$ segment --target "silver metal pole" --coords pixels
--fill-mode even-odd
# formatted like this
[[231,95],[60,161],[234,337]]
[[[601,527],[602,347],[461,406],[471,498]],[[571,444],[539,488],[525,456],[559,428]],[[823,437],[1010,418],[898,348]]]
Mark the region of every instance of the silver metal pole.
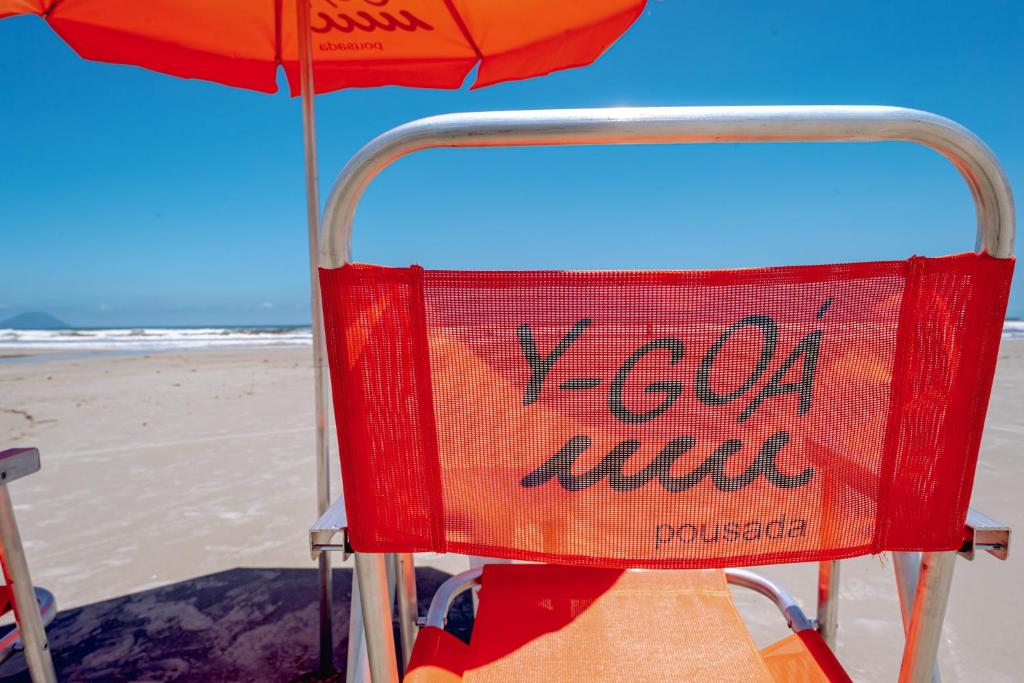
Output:
[[29,572],[7,485],[0,485],[0,556],[10,584],[11,600],[31,678],[34,683],[56,683],[56,677],[48,642]]
[[389,591],[386,561],[384,554],[354,553],[356,571],[360,592],[364,625],[370,668],[371,680],[375,683],[398,683],[399,679],[392,624],[392,605],[389,599]]
[[932,680],[955,562],[957,555],[955,551],[924,553],[909,626],[899,679],[900,683],[927,683]]
[[913,604],[919,579],[919,573],[922,556],[921,552],[892,552],[893,566],[896,581],[905,635],[908,632],[912,615]]
[[[318,274],[319,204],[314,95],[312,44],[310,36],[310,0],[299,0],[296,4],[298,50],[300,73],[306,189],[307,234],[309,254],[310,282],[310,295],[315,395],[315,461],[317,484],[317,516],[322,515],[330,505],[329,442],[327,432],[328,389],[327,368],[324,357],[323,325]],[[325,672],[333,669],[332,579],[330,553],[320,553],[318,557],[319,599],[319,669]]]
[[[892,552],[892,558],[905,636],[909,634],[914,602],[918,585],[922,558],[922,552]],[[936,658],[931,679],[932,683],[941,683],[940,669]]]
[[359,683],[370,681],[362,614],[362,605],[358,582],[354,573],[352,578],[348,638],[348,648],[345,681],[349,683]]
[[364,146],[346,165],[335,182],[325,208],[320,265],[335,269],[349,260],[353,216],[363,192],[374,177],[393,162],[413,152],[434,148],[563,145],[747,142],[854,142],[909,141],[931,147],[948,158],[958,169],[971,190],[977,210],[977,246],[995,257],[1006,258],[1013,255],[1014,215],[1012,194],[1003,170],[989,148],[971,132],[951,120],[922,111],[893,107],[861,106],[784,106],[776,107],[670,107],[488,112],[443,115],[417,120],[387,131]]
[[814,628],[812,622],[808,619],[794,599],[780,586],[753,572],[741,569],[729,568],[724,570],[727,581],[730,585],[738,585],[760,593],[774,602],[787,621],[788,625],[794,633]]
[[414,559],[412,553],[397,554],[397,590],[398,612],[400,629],[403,671],[407,668],[418,631],[418,627],[416,621],[418,617],[417,592]]
[[839,588],[840,566],[839,561],[821,561],[819,565],[819,575],[817,617],[818,631],[830,649],[835,650],[838,624]]

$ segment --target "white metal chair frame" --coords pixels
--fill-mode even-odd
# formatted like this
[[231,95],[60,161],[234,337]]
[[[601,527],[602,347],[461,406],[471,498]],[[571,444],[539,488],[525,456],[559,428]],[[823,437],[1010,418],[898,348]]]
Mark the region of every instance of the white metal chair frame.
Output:
[[[369,142],[345,166],[334,185],[325,208],[321,238],[320,266],[333,269],[349,262],[354,214],[367,185],[388,165],[414,152],[438,148],[742,142],[913,142],[937,150],[956,167],[970,188],[977,212],[977,249],[997,258],[1012,258],[1015,232],[1013,198],[1006,176],[995,156],[977,136],[949,119],[913,109],[872,106],[780,106],[776,107],[659,107],[464,113],[429,117],[396,127]],[[412,556],[356,553],[349,649],[349,681],[358,678],[353,660],[358,657],[364,629],[372,679],[375,683],[399,680],[392,628],[392,607],[397,597],[403,658],[407,663],[418,625]],[[935,663],[956,554],[952,552],[893,553],[907,642],[898,679],[902,682],[924,683],[939,678]],[[838,602],[839,562],[820,562],[816,628],[834,649]],[[960,553],[972,559],[975,549],[983,549],[1005,560],[1010,531],[1004,526],[972,510],[968,518],[969,540]],[[322,550],[349,551],[346,535],[340,543],[333,539],[339,532],[345,535],[344,500],[339,498],[310,529],[311,552],[324,564]],[[475,580],[472,570],[452,579],[437,597],[425,624],[442,619],[454,590],[469,588]],[[731,571],[730,582],[742,582],[771,597],[787,615],[784,591],[751,573]],[[319,291],[315,291],[314,329],[322,329]],[[315,339],[319,373],[323,368],[322,339]],[[803,624],[790,613],[791,626],[798,631]]]

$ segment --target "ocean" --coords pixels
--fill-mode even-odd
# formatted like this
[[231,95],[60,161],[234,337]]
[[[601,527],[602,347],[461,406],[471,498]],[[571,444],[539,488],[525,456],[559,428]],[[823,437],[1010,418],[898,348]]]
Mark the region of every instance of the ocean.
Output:
[[27,349],[57,352],[127,352],[134,353],[226,347],[277,346],[307,346],[311,344],[311,329],[307,326],[269,326],[265,327],[141,328],[34,330],[0,329],[0,349],[12,350]]
[[[263,327],[145,328],[42,330],[0,329],[0,350],[11,352],[26,350],[58,352],[125,352],[134,353],[228,347],[307,346],[311,343],[311,329],[307,326],[269,326]],[[1024,339],[1024,320],[1006,320],[1003,333],[1003,339]]]

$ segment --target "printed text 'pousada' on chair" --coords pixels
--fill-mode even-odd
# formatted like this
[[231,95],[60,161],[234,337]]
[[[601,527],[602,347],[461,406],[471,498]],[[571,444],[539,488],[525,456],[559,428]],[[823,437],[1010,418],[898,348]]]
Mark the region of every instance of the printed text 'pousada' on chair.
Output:
[[[849,680],[833,653],[839,559],[893,551],[907,631],[900,681],[931,681],[955,556],[982,548],[1005,558],[1009,531],[968,509],[1013,265],[1013,207],[1009,187],[995,157],[976,136],[949,120],[918,111],[883,106],[606,109],[462,114],[423,119],[394,129],[366,145],[343,170],[326,207],[321,260],[321,288],[348,522],[334,506],[335,529],[347,527],[345,544],[314,543],[314,552],[341,545],[354,551],[373,682],[399,679],[399,660],[409,681],[621,680],[774,681]],[[873,141],[907,140],[935,148],[954,163],[970,186],[978,211],[978,252],[902,261],[689,272],[534,272],[437,271],[350,264],[349,245],[355,206],[372,177],[393,161],[416,150],[441,147],[720,142]],[[494,564],[452,578],[437,594],[425,621],[416,616],[410,552],[450,552],[544,563]],[[730,598],[729,582],[755,589],[774,600],[795,634],[758,652]],[[811,622],[783,590],[739,566],[811,561],[821,564],[818,620]],[[479,610],[468,645],[441,629],[453,596],[479,583]],[[401,655],[396,657],[388,569],[396,576]]]

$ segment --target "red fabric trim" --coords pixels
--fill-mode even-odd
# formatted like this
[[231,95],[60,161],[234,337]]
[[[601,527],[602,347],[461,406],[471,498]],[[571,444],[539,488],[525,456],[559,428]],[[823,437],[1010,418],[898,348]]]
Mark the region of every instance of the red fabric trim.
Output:
[[446,547],[444,502],[442,495],[442,481],[438,459],[436,425],[431,380],[431,373],[423,295],[423,268],[413,265],[410,269],[410,277],[413,329],[413,341],[416,357],[422,360],[415,365],[420,415],[419,421],[422,431],[423,457],[424,467],[431,483],[429,490],[433,522],[431,544],[441,552],[447,552]]
[[[941,259],[922,259],[918,268],[914,316],[917,322],[905,362],[913,369],[904,379],[900,430],[897,436],[900,452],[892,479],[903,487],[887,496],[887,536],[881,549],[901,549],[918,545],[924,550],[956,550],[960,545],[992,383],[1014,259],[996,259],[979,253],[961,256],[955,270],[948,269]],[[928,337],[926,330],[945,330],[939,339]]]
[[812,629],[808,629],[796,633],[814,658],[824,674],[831,683],[852,683],[852,680],[832,651],[825,642],[818,631]]
[[832,651],[827,646],[818,632],[808,629],[791,635],[764,648],[759,652],[776,683],[851,683],[851,680]]
[[[350,433],[349,419],[354,413],[349,398],[354,393],[343,391],[342,369],[351,365],[347,345],[332,343],[330,331],[337,329],[343,323],[335,320],[336,308],[323,306],[324,323],[327,339],[325,343],[330,350],[327,355],[331,382],[332,403],[334,407],[340,455],[341,460],[346,460],[345,451],[351,446],[344,436]],[[347,505],[347,501],[351,500],[358,495],[358,489],[352,476],[342,476],[341,483],[346,503],[348,525],[362,526],[358,522],[360,511],[360,506]],[[319,269],[318,273],[322,288],[326,287],[327,276],[325,269]]]
[[[919,278],[922,258],[912,257],[907,261],[906,280],[900,306],[899,334],[894,355],[890,395],[890,405],[886,431],[886,447],[881,472],[890,472],[894,470],[898,454],[898,437],[901,424],[902,412],[905,407],[903,402],[908,370],[908,350],[913,341],[909,332],[913,313],[916,309],[916,302],[920,285]],[[892,478],[882,477],[877,497],[879,502],[878,519],[872,553],[878,553],[885,547],[888,528],[892,521],[889,512],[891,497],[890,493]]]
[[469,647],[450,633],[435,627],[424,627],[419,630],[404,679],[408,683],[435,683],[460,681],[467,665]]
[[[620,558],[595,558],[589,555],[577,555],[565,553],[548,553],[529,550],[511,550],[503,546],[492,546],[476,543],[464,543],[448,541],[447,552],[461,554],[503,558],[521,561],[553,563],[576,567],[597,567],[613,569],[629,569],[634,568],[695,570],[713,568],[742,567],[764,564],[764,553],[752,553],[744,555],[717,558],[712,562],[705,558],[693,558],[653,559],[640,557]],[[779,564],[848,559],[872,553],[872,546],[859,546],[834,550],[814,550],[772,554],[772,564]],[[386,544],[365,552],[402,552]]]
[[[597,270],[593,271],[547,271],[537,270],[503,271],[433,270],[423,272],[439,278],[469,282],[475,287],[491,289],[506,289],[517,284],[542,281],[546,286],[580,288],[602,285],[670,285],[683,286],[694,285],[717,286],[756,284],[769,281],[773,284],[810,283],[854,277],[868,277],[888,275],[903,275],[908,261],[878,261],[832,264],[824,264],[736,269],[679,271],[646,270],[624,271]],[[402,271],[408,269],[357,263],[341,267],[360,273],[373,273]],[[994,261],[1000,260],[971,253],[934,258],[950,268],[979,257]]]
[[[437,520],[436,487],[426,485],[434,481],[428,444],[422,443],[420,393],[413,370],[392,374],[397,368],[378,365],[379,359],[411,359],[416,355],[413,307],[413,282],[407,269],[380,269],[370,273],[351,268],[319,271],[323,291],[344,291],[345,307],[324,305],[324,320],[340,454],[344,467],[343,483],[350,526],[350,543],[355,550],[366,552],[384,542],[394,542],[393,530],[400,529],[411,552],[433,550]],[[356,325],[349,316],[356,311],[361,313]]]
[[[963,483],[955,492],[957,497],[950,503],[957,512],[955,518],[966,521],[976,470],[975,464],[980,447],[984,423],[990,401],[1000,342],[1010,291],[1009,286],[1005,286],[996,278],[988,278],[972,294],[978,301],[970,309],[967,329],[977,329],[978,333],[967,337],[969,346],[961,352],[977,359],[972,372],[957,383],[955,390],[955,402],[959,405],[967,405],[966,423],[975,427],[960,434],[963,440],[963,449],[975,457],[962,460],[959,480]],[[1013,259],[1005,267],[1012,273]],[[976,394],[970,387],[981,388]]]

